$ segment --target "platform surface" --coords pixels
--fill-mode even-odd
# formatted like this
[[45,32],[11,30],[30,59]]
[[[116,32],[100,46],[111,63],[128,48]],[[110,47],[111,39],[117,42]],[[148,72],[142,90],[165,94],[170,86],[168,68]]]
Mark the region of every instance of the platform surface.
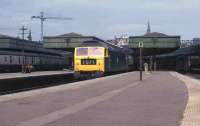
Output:
[[72,71],[67,71],[69,70],[65,71],[63,70],[61,71],[42,71],[27,73],[17,72],[19,73],[0,73],[0,80],[7,79],[24,78],[31,77],[46,76],[62,74],[69,74],[74,72]]
[[[195,88],[195,97],[200,96],[200,85],[199,80],[190,80],[190,78],[183,77],[174,72],[155,72],[151,74],[144,74],[144,81],[138,81],[139,76],[139,72],[129,72],[131,73],[126,73],[107,77],[84,81],[74,83],[60,86],[20,93],[10,95],[0,96],[0,124],[3,126],[77,126],[182,126],[180,125],[190,126],[187,117],[191,117],[187,112],[187,108],[189,104],[193,104],[190,96]],[[194,109],[193,111],[197,114],[200,109]],[[195,108],[199,107],[200,103],[197,102]],[[199,119],[198,115],[195,119]],[[191,85],[193,86],[191,91]],[[183,123],[185,119],[186,123]],[[186,112],[187,116],[185,116]]]

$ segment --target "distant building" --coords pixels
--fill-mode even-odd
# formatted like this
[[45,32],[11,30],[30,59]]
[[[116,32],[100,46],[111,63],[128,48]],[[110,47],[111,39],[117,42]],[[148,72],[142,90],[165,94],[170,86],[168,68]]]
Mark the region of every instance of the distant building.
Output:
[[115,35],[115,38],[111,40],[107,40],[108,42],[121,47],[128,46],[129,46],[129,37],[128,36],[124,36],[124,35],[120,37],[116,37]]
[[151,33],[150,22],[148,20],[148,26],[146,34],[150,34]]
[[194,38],[191,40],[181,40],[181,48],[184,48],[194,46],[200,46],[200,38]]
[[94,40],[102,40],[94,36],[84,36],[80,34],[76,33],[71,32],[73,33],[62,34],[64,35],[52,36],[45,36],[44,39],[44,47],[47,48],[52,49],[63,50],[73,52],[75,47],[77,47],[81,45],[83,41]]
[[180,48],[184,48],[189,47],[193,45],[194,45],[193,42],[193,40],[181,40],[181,43]]
[[193,44],[196,45],[200,45],[200,38],[193,38]]
[[129,37],[127,36],[120,36],[122,37],[116,38],[117,44],[119,46],[128,46],[129,44]]

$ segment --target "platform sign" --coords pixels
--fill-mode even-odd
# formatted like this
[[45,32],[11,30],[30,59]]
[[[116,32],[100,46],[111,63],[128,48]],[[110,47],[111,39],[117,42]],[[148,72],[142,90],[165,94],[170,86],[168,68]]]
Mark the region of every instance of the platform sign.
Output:
[[143,42],[139,42],[138,48],[139,46],[139,48],[143,48]]

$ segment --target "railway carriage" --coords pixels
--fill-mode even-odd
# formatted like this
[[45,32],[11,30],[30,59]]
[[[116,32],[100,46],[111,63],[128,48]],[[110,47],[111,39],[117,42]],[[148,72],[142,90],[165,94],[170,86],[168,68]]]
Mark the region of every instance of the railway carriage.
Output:
[[35,70],[58,70],[64,68],[70,67],[71,65],[72,54],[71,52],[55,50],[51,49],[47,49],[42,46],[45,46],[41,43],[34,41],[26,40],[10,36],[0,34],[0,72],[17,72],[22,71],[22,66],[26,66],[31,65],[33,66]]
[[198,55],[194,56],[190,56],[190,60],[189,65],[190,63],[190,68],[191,72],[195,72],[200,73],[200,56],[196,56]]
[[22,67],[22,64],[26,65],[27,64],[31,64],[34,68],[36,70],[53,70],[65,68],[65,67],[70,66],[70,61],[67,59],[69,56],[68,52],[67,54],[64,54],[68,56],[58,55],[47,54],[37,53],[33,53],[27,52],[23,53],[18,51],[0,51],[0,72],[14,72],[21,71]]
[[87,41],[83,42],[81,47],[79,47],[75,48],[74,59],[74,68],[75,74],[74,72],[75,78],[79,78],[98,77],[102,76],[106,73],[117,72],[122,71],[126,71],[131,70],[131,66],[133,65],[133,61],[129,61],[132,60],[133,60],[133,55],[132,57],[133,52],[127,49],[122,48],[111,44],[107,42],[94,40],[92,41]]

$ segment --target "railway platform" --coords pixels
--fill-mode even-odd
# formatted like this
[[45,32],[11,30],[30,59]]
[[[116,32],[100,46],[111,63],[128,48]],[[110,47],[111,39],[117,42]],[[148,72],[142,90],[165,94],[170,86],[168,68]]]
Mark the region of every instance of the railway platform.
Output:
[[5,126],[80,126],[200,126],[200,80],[185,76],[175,72],[154,72],[150,74],[143,74],[143,81],[139,81],[139,72],[131,72],[89,80],[48,88],[35,90],[19,93],[0,96],[0,125]]

